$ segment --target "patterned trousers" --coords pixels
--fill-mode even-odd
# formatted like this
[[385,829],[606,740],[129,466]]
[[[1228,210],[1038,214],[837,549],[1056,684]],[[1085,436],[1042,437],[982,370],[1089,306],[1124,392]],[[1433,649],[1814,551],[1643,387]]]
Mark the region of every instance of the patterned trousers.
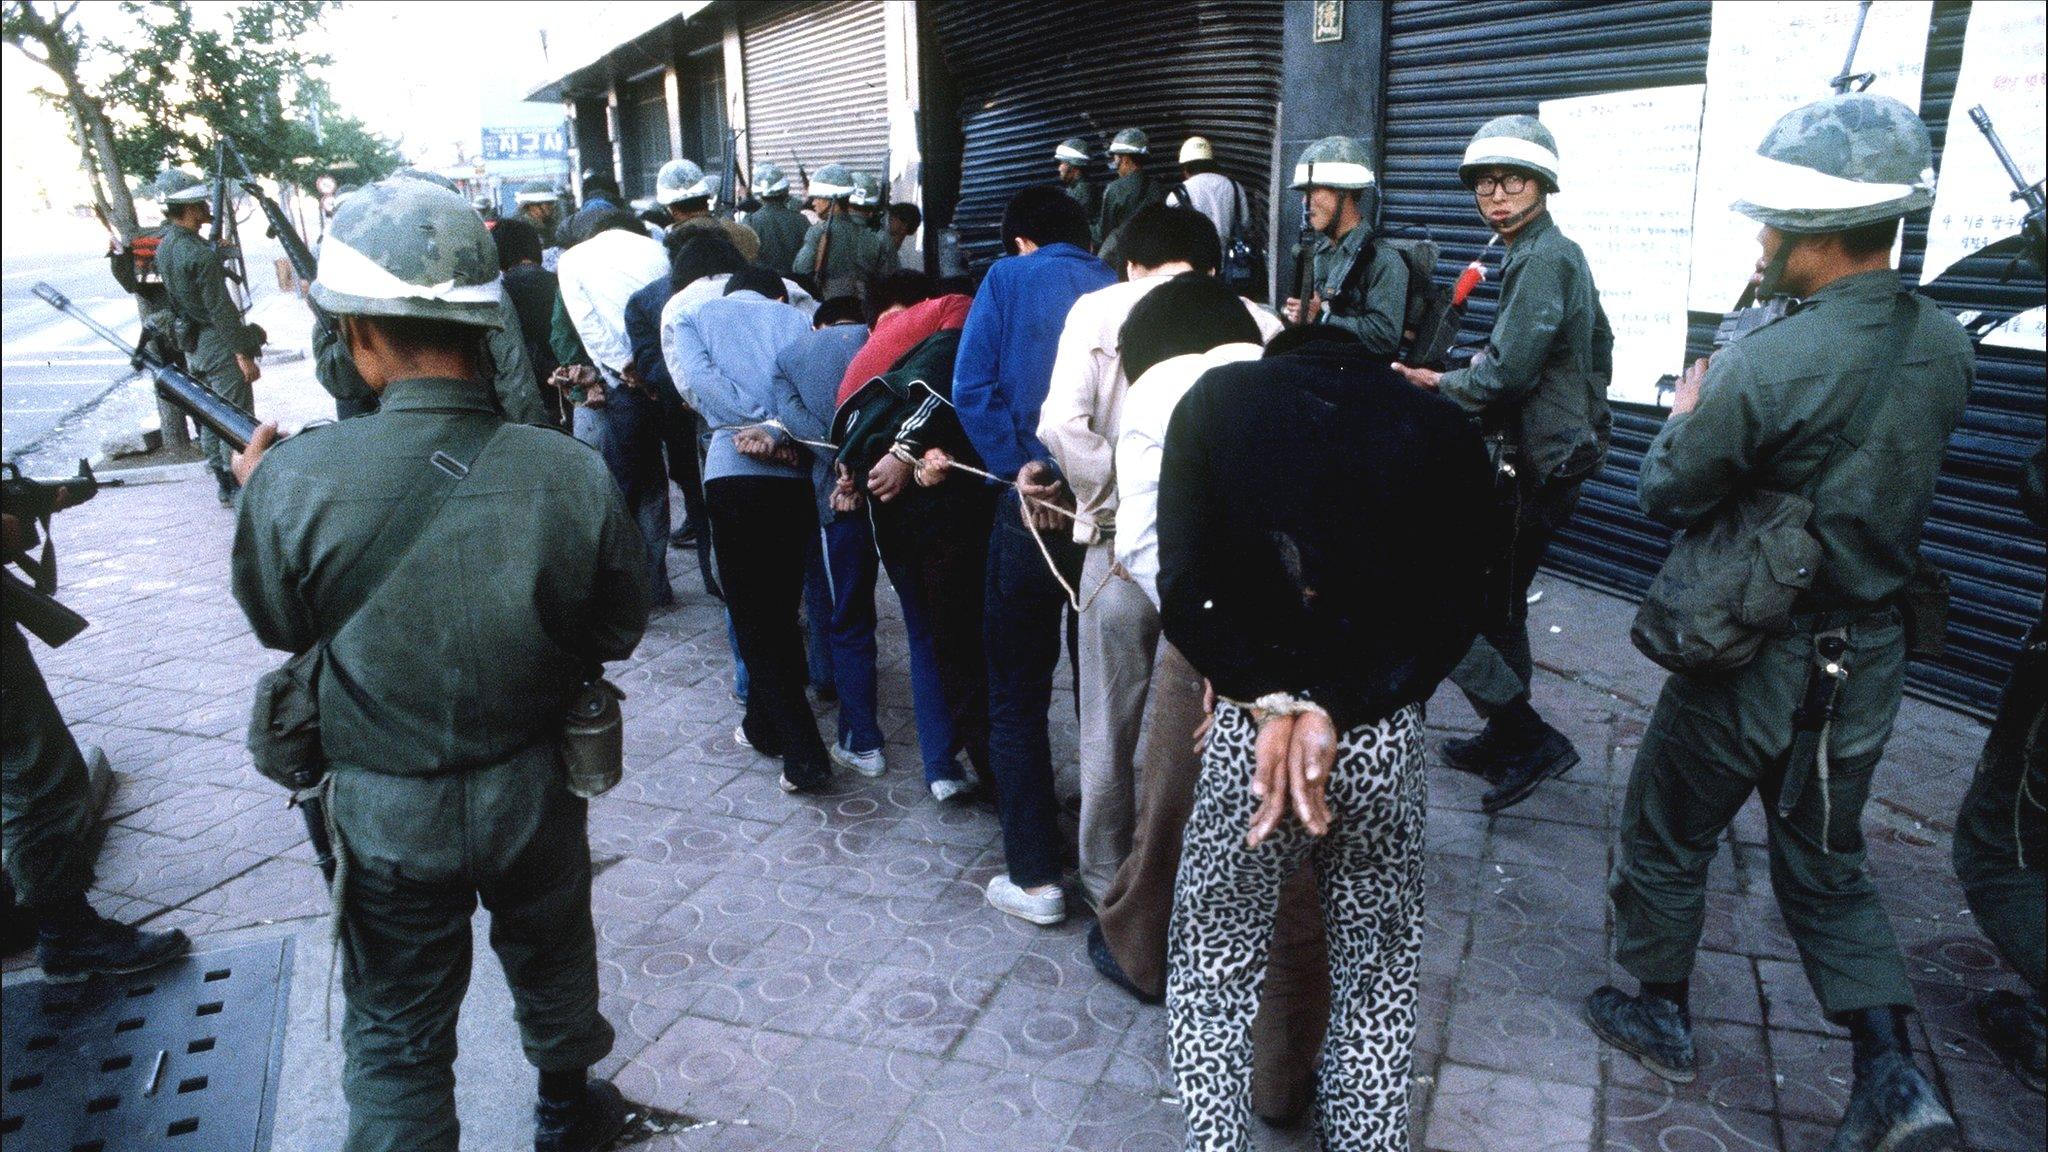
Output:
[[1313,857],[1327,930],[1332,987],[1332,1014],[1317,1073],[1317,1119],[1325,1152],[1408,1152],[1408,1099],[1424,899],[1424,789],[1421,709],[1413,705],[1382,721],[1343,732],[1327,793],[1333,825],[1318,841],[1290,817],[1256,850],[1244,842],[1257,802],[1251,793],[1256,729],[1247,710],[1219,700],[1184,841],[1170,929],[1167,992],[1169,1046],[1187,1120],[1186,1152],[1250,1152],[1251,1029],[1282,883],[1307,855]]

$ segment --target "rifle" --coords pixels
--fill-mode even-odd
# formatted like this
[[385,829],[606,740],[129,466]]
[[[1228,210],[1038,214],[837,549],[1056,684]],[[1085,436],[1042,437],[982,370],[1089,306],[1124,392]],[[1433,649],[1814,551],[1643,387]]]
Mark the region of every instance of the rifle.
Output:
[[243,297],[240,309],[246,313],[249,303],[247,296],[249,289],[246,262],[239,244],[238,222],[227,194],[227,179],[225,167],[225,137],[219,137],[216,143],[211,209],[213,217],[213,246],[221,257],[227,279],[239,288]]
[[150,375],[159,396],[191,416],[237,450],[246,448],[258,424],[254,416],[229,402],[166,361],[151,349],[148,333],[132,350],[123,338],[96,320],[47,283],[39,282],[33,288],[34,294],[57,310],[84,324],[103,339],[130,354],[130,363],[136,370]]
[[2037,271],[2048,270],[2048,198],[2044,198],[2044,182],[2029,183],[2005,147],[1984,107],[1979,105],[1968,110],[1972,121],[1985,137],[1996,157],[2015,185],[2015,190],[2009,198],[2024,204],[2027,210],[2019,236],[2021,241],[2017,255],[2031,260]]
[[243,189],[257,200],[268,221],[268,235],[279,241],[301,282],[310,283],[316,278],[317,266],[312,252],[280,204],[265,191],[230,138],[222,135],[220,142],[225,154],[232,157],[242,173],[239,183]]
[[[1313,278],[1313,254],[1320,233],[1310,223],[1308,194],[1304,191],[1301,204],[1301,224],[1294,252],[1296,264],[1296,291],[1293,296],[1299,302],[1300,316],[1306,316],[1310,297],[1310,288]],[[1287,318],[1288,326],[1299,326],[1304,322],[1293,315]]]
[[[828,199],[826,211],[821,219],[822,233],[811,271],[812,289],[821,301],[827,296],[826,275],[829,268],[829,254],[834,224],[839,215],[839,199]],[[808,179],[805,185],[808,192]]]
[[[57,564],[50,524],[62,492],[66,508],[91,500],[102,486],[120,485],[120,481],[98,481],[86,460],[79,460],[79,475],[61,480],[38,480],[24,476],[13,462],[4,463],[4,480],[0,480],[0,506],[7,514],[29,520],[40,530],[42,549],[40,558],[32,561],[25,555],[16,561],[33,579],[33,585],[0,566],[0,586],[4,586],[8,615],[52,648],[59,647],[89,626],[86,619],[54,598],[57,582]],[[37,542],[32,538],[24,543],[24,550]]]

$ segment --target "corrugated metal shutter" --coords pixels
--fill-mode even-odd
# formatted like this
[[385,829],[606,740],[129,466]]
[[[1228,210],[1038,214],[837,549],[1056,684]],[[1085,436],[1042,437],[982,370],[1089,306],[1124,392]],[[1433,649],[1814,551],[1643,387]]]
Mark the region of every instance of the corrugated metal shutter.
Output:
[[1111,135],[1124,127],[1141,127],[1152,140],[1147,170],[1176,181],[1178,147],[1189,134],[1209,137],[1224,170],[1243,185],[1250,199],[1257,246],[1263,248],[1280,86],[1281,6],[1249,0],[1205,0],[1167,5],[1062,5],[1023,0],[949,0],[927,6],[947,65],[960,87],[964,147],[960,199],[952,219],[965,247],[979,260],[1000,254],[999,225],[1004,204],[1017,190],[1054,179],[1053,149],[1063,138],[1087,137],[1103,165],[1090,176],[1099,183],[1108,180],[1105,151]]
[[[1703,81],[1712,14],[1705,2],[1575,3],[1510,0],[1488,3],[1397,0],[1389,14],[1384,222],[1394,227],[1424,227],[1445,246],[1439,276],[1447,280],[1475,255],[1487,236],[1455,174],[1470,132],[1495,115],[1536,112],[1542,99]],[[1908,678],[1917,693],[1979,711],[1993,707],[2022,634],[2041,604],[2044,550],[2040,534],[2017,511],[2012,485],[2017,466],[2043,434],[2044,370],[2042,355],[1987,347],[1979,352],[1977,387],[1949,449],[1924,540],[1928,552],[1956,581],[1949,650],[1939,662],[1913,664]],[[1618,408],[1609,460],[1588,484],[1577,515],[1552,549],[1549,563],[1565,573],[1631,595],[1641,595],[1668,550],[1670,533],[1637,511],[1636,484],[1641,458],[1663,421],[1654,409]],[[1921,110],[1940,148],[1970,4],[1943,0],[1934,8]],[[2020,286],[1965,282],[1935,294],[1945,307],[1979,308],[2041,292],[2039,280]],[[1496,311],[1496,287],[1489,282],[1470,309],[1465,340],[1482,341]],[[1915,285],[1926,234],[1925,215],[1907,221],[1903,279]],[[1718,315],[1692,314],[1688,357],[1706,354]]]
[[621,190],[630,198],[652,197],[660,168],[670,159],[669,117],[663,75],[657,74],[633,83],[625,89],[621,106],[624,183]]
[[842,161],[855,170],[882,174],[887,160],[888,134],[885,71],[884,6],[878,2],[776,5],[766,15],[743,26],[742,37],[749,155],[754,164],[772,161],[787,170],[794,189],[801,185],[800,171],[814,173],[828,162]]

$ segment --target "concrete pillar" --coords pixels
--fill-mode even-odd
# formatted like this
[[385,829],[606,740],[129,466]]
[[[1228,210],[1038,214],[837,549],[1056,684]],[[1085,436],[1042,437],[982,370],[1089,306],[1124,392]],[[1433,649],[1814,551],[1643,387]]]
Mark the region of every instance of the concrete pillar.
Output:
[[1361,138],[1373,159],[1374,172],[1380,172],[1384,131],[1387,6],[1377,0],[1338,0],[1343,8],[1342,39],[1318,43],[1313,37],[1320,3],[1292,3],[1284,6],[1282,95],[1270,267],[1276,271],[1279,299],[1293,295],[1296,278],[1293,251],[1301,226],[1301,196],[1289,189],[1294,161],[1309,142],[1334,134]]

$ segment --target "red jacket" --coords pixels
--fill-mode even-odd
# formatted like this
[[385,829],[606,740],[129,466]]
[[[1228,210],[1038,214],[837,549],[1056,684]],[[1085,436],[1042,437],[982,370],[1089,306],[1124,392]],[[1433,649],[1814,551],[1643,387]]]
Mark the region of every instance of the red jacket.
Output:
[[842,405],[868,381],[891,370],[902,357],[938,331],[963,328],[973,298],[956,294],[932,298],[886,318],[876,325],[869,339],[852,361],[838,389],[837,402]]

